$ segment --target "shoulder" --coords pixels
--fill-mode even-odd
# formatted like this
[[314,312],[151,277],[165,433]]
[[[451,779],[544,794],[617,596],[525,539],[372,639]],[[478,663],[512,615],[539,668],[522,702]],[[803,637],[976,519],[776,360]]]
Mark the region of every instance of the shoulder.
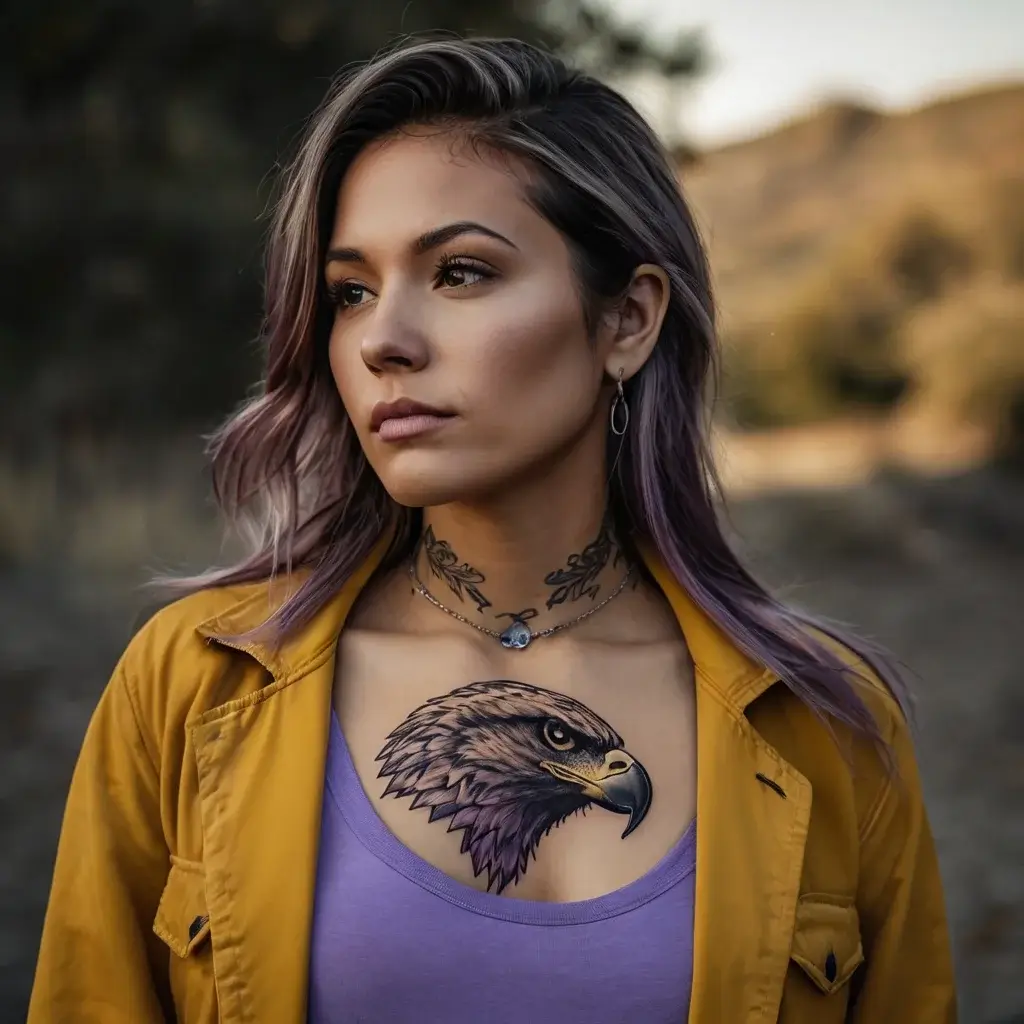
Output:
[[847,644],[827,634],[815,631],[815,636],[848,668],[847,680],[876,723],[880,744],[845,724],[820,713],[782,683],[777,683],[747,710],[751,723],[785,759],[810,780],[818,803],[837,800],[849,806],[862,828],[869,820],[882,797],[897,792],[916,800],[920,796],[912,730],[902,705],[880,670]]
[[[889,682],[883,676],[883,665],[888,658],[880,652],[875,665],[843,640],[816,628],[807,630],[815,641],[835,658],[844,669],[847,682],[874,720],[883,743],[891,745],[899,732],[907,730],[908,724],[905,710]],[[844,733],[845,728],[841,723],[829,722],[814,713],[813,709],[792,690],[779,681],[765,695],[769,698],[763,702],[775,712],[792,713],[797,709],[805,708],[822,729],[834,728]]]
[[[270,611],[268,581],[208,588],[171,601],[149,616],[131,638],[118,662],[115,674],[123,682],[142,725],[158,734],[173,723],[179,725],[213,707],[265,685],[268,680],[260,665],[242,653],[212,642],[209,635],[216,623],[225,619],[237,608],[256,604],[262,598],[267,599],[267,615]],[[235,661],[243,667],[229,670]]]
[[190,662],[204,659],[210,651],[208,631],[237,607],[248,604],[269,590],[267,581],[253,583],[209,588],[194,592],[164,605],[148,616],[129,641],[121,661],[122,666],[129,674],[147,672],[169,660]]
[[855,651],[831,640],[834,650],[851,669],[850,681],[875,720],[881,743],[815,710],[784,684],[776,683],[748,708],[747,717],[753,727],[781,758],[804,777],[812,793],[802,883],[806,891],[852,894],[864,886],[880,885],[905,846],[916,841],[924,814],[923,794],[911,730],[900,704],[879,672]]
[[[909,736],[910,729],[905,710],[889,683],[883,677],[880,670],[846,643],[828,634],[816,631],[817,638],[840,659],[849,671],[848,679],[857,695],[875,720],[881,740],[888,747],[893,747],[903,735]],[[880,659],[885,655],[879,654]]]

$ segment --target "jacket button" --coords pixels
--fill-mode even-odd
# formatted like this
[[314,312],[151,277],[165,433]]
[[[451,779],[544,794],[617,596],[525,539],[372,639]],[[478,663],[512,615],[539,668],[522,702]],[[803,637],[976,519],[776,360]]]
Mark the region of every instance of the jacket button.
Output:
[[207,916],[197,916],[190,924],[188,932],[190,941],[196,937],[196,936],[208,920]]
[[837,973],[837,968],[836,959],[834,953],[830,951],[825,962],[825,975],[829,983],[831,983],[835,980]]

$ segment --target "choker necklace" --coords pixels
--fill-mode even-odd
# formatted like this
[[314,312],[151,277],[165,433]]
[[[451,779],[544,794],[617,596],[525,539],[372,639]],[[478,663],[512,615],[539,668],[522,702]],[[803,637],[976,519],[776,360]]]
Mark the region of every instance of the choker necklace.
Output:
[[633,574],[635,568],[631,565],[624,577],[605,599],[582,614],[567,622],[534,632],[526,625],[526,620],[535,616],[536,612],[533,608],[517,614],[505,613],[513,618],[512,623],[504,630],[499,632],[473,622],[458,612],[448,608],[429,592],[417,575],[414,557],[409,563],[409,574],[416,590],[432,604],[454,618],[497,640],[506,648],[516,650],[524,649],[535,639],[548,636],[575,625],[594,614],[616,597],[623,590]]

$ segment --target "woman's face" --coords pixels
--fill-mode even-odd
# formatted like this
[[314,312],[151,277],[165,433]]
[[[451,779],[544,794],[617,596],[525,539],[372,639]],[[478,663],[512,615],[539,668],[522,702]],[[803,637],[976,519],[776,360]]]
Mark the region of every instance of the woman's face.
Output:
[[[598,400],[610,346],[588,338],[568,248],[557,231],[528,205],[511,167],[477,157],[443,133],[400,135],[366,148],[353,163],[340,188],[325,268],[326,283],[336,308],[329,349],[333,377],[369,462],[394,500],[412,507],[493,498],[509,485],[545,471],[580,449],[601,453],[606,425],[606,403]],[[407,399],[445,413],[445,417],[391,418],[380,424],[381,404]]]

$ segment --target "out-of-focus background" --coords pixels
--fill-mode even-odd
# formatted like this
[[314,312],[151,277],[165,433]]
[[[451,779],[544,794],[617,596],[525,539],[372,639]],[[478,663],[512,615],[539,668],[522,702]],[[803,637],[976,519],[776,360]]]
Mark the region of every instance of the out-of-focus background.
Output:
[[726,361],[718,440],[738,540],[759,570],[794,601],[838,617],[891,647],[914,670],[919,701],[919,753],[947,888],[964,1022],[1024,1021],[1024,443],[1024,6],[1014,0],[866,0],[854,6],[803,0],[615,0],[373,0],[191,0],[43,0],[6,6],[0,17],[0,126],[4,171],[0,241],[0,730],[0,1022],[23,1019],[67,784],[87,719],[144,602],[134,587],[155,569],[201,567],[227,556],[208,492],[200,440],[258,381],[261,247],[276,169],[334,73],[402,33],[433,29],[522,36],[558,47],[629,93],[665,136],[707,236],[719,290]]

